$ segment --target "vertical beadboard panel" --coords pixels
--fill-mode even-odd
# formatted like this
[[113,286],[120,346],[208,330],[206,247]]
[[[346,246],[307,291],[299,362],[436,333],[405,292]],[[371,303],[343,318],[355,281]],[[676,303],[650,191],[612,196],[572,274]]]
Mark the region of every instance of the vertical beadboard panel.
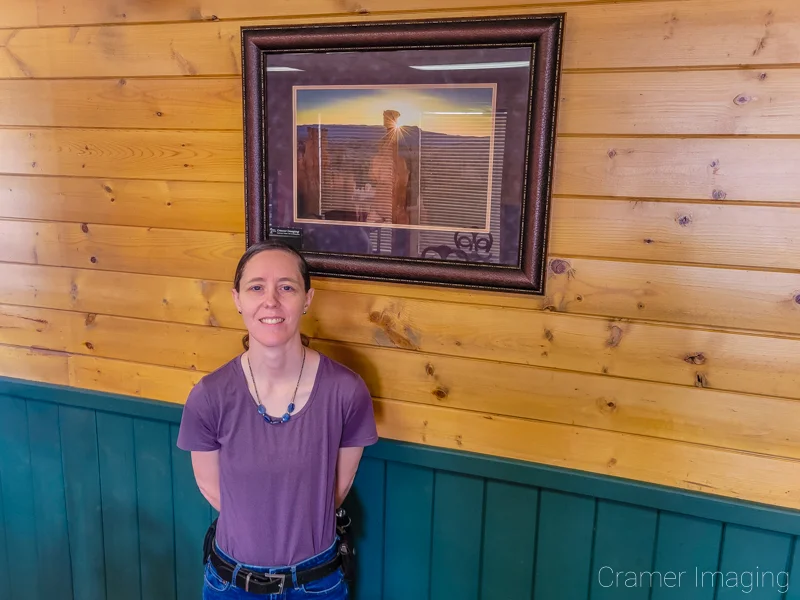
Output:
[[37,549],[37,525],[33,489],[27,420],[26,400],[16,398],[3,398],[4,409],[0,421],[0,468],[3,474],[3,502],[6,516],[6,543],[8,555],[12,560],[10,571],[11,599],[25,599],[31,596],[35,597],[39,596],[39,563]]
[[172,425],[170,429],[171,441],[172,463],[173,505],[175,534],[175,557],[176,591],[178,600],[195,600],[201,596],[203,583],[202,568],[202,546],[205,533],[211,521],[211,507],[199,491],[194,478],[190,453],[177,449],[178,425]]
[[[591,600],[649,600],[651,583],[648,576],[641,577],[641,573],[651,571],[656,532],[657,511],[613,502],[599,501],[597,507],[596,525],[591,584]],[[617,573],[626,573],[618,577]]]
[[725,529],[720,565],[717,574],[700,574],[701,584],[708,586],[713,584],[717,589],[717,600],[731,600],[746,597],[753,600],[776,600],[781,598],[786,590],[780,586],[784,583],[783,576],[789,563],[792,543],[792,536],[774,532],[769,532],[729,524]]
[[382,596],[384,564],[386,483],[386,461],[365,457],[360,463],[352,489],[345,503],[345,507],[353,520],[353,528],[357,550],[357,577],[353,588],[358,597],[380,600]]
[[3,495],[3,471],[0,467],[0,598],[11,598],[9,571],[8,555],[6,547],[6,516],[4,508]]
[[27,401],[27,410],[37,541],[40,568],[46,569],[47,577],[40,577],[39,584],[42,598],[58,598],[62,600],[72,600],[72,575],[67,514],[64,486],[61,441],[59,427],[59,410],[57,405],[33,401]]
[[[482,554],[482,567],[481,600],[530,600],[533,592],[533,581],[539,496],[539,489],[497,481],[488,481],[486,487],[486,502]],[[503,577],[498,578],[491,575],[503,572]]]
[[722,523],[673,513],[663,512],[659,516],[655,557],[653,570],[661,575],[653,584],[652,600],[713,600],[715,589],[697,585],[696,572],[715,571],[719,560],[722,531]]
[[431,558],[434,473],[432,469],[389,462],[386,469],[386,522],[385,545],[384,600],[406,600],[411,597],[417,600],[427,600],[429,596]]
[[84,600],[106,600],[106,581],[107,575],[105,559],[97,434],[95,412],[87,409],[59,406],[66,503],[72,561],[72,576],[75,599]]
[[116,600],[139,600],[141,593],[140,587],[139,540],[137,500],[137,487],[133,430],[133,420],[129,417],[98,412],[97,419],[105,559],[108,573],[113,573],[114,577],[107,580],[107,596]]
[[171,457],[171,441],[169,424],[142,419],[136,419],[133,424],[137,489],[139,544],[139,552],[141,568],[141,589],[142,599],[155,598],[162,600],[176,600],[175,570],[173,496]]
[[541,492],[538,539],[537,543],[538,549],[535,569],[534,600],[586,600],[588,594],[592,559],[593,533],[595,513],[595,502],[594,498],[546,490]]
[[447,600],[452,597],[464,600],[478,600],[480,585],[480,564],[483,523],[484,479],[445,472],[437,474],[435,484],[432,535],[431,600]]

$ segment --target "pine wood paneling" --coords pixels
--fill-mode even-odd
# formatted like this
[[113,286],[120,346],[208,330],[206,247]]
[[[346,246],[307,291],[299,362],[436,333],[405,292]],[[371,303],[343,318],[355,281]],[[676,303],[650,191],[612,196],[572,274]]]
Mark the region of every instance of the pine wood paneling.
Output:
[[[358,283],[343,280],[314,278],[311,283],[317,290],[412,298],[447,303],[456,303],[614,317],[800,335],[800,274],[638,263],[553,257],[548,273],[547,296],[528,299],[517,296],[468,294],[460,291]],[[0,263],[0,303],[111,314],[172,322],[240,327],[240,317],[235,311],[230,295],[231,282],[34,265]]]
[[105,177],[110,174],[122,178],[150,179],[159,178],[177,180],[243,182],[243,154],[241,133],[227,132],[79,129],[0,129],[0,172],[36,175],[68,175],[86,177]]
[[[568,73],[562,78],[559,130],[562,134],[640,135],[648,134],[727,135],[800,135],[800,86],[796,69],[746,69],[710,71],[670,71],[615,73]],[[41,80],[30,79],[0,80],[0,125],[176,129],[241,129],[241,84],[238,77],[214,78],[176,78],[157,79]]]
[[646,319],[666,322],[792,334],[800,334],[800,273],[786,273],[609,261],[586,259],[565,259],[553,258],[548,275],[546,305],[551,311],[612,316],[629,319]]
[[240,130],[242,126],[241,85],[239,78],[159,79],[115,79],[90,80],[40,80],[32,79],[0,80],[0,126],[44,126],[98,128],[187,129],[201,130],[214,129]]
[[84,223],[154,227],[241,233],[245,230],[243,188],[241,184],[223,183],[54,177],[0,176],[0,218],[60,221]]
[[553,204],[550,251],[558,255],[592,256],[667,262],[678,262],[800,270],[800,207],[775,207],[693,204],[564,198],[557,198]]
[[[727,0],[702,0],[694,2],[678,0],[672,2],[625,2],[610,4],[568,6],[568,23],[565,29],[564,69],[583,69],[723,66],[800,64],[800,50],[794,42],[796,28],[800,23],[800,7],[792,0],[773,0],[768,8],[758,2],[732,3]],[[0,45],[5,45],[7,52],[0,55],[0,78],[169,76],[237,74],[241,68],[240,27],[265,22],[247,20],[173,24],[134,25],[119,27],[98,26],[8,30],[0,33]],[[399,14],[374,11],[365,16],[299,17],[284,22],[329,22],[396,19]],[[469,11],[477,15],[554,12],[554,5]],[[444,8],[437,16],[462,16],[464,11],[450,11],[438,3],[425,8]],[[401,18],[424,18],[433,12],[404,12]]]
[[634,198],[675,198],[713,201],[732,200],[783,202],[798,202],[797,180],[800,175],[800,161],[786,161],[786,157],[800,156],[800,139],[755,139],[749,138],[713,139],[605,138],[566,138],[558,139],[554,192],[563,195],[618,196]]
[[376,403],[376,412],[381,423],[380,434],[393,439],[399,439],[461,451],[487,452],[491,454],[599,473],[642,481],[796,508],[800,508],[800,493],[794,483],[800,475],[800,462],[774,459],[752,454],[732,452],[712,447],[681,443],[570,426],[511,418],[379,399]]
[[241,319],[231,302],[230,279],[244,246],[240,26],[252,24],[330,22],[523,13],[567,12],[546,295],[541,297],[315,278],[318,293],[302,328],[314,345],[362,373],[375,397],[381,436],[529,460],[800,508],[796,485],[800,447],[793,429],[800,393],[800,255],[798,251],[800,151],[800,46],[796,43],[800,6],[793,0],[668,0],[507,2],[499,9],[482,0],[416,0],[400,8],[386,0],[357,3],[334,0],[195,2],[10,0],[0,13],[0,374],[181,403],[197,379],[241,351]]
[[766,69],[710,71],[673,71],[567,74],[563,76],[559,108],[559,132],[564,134],[629,135],[800,135],[800,75],[796,69]]
[[237,260],[245,248],[244,234],[123,227],[107,225],[92,225],[73,223],[14,221],[0,221],[0,254],[8,261],[56,266],[89,267],[109,270],[196,277],[204,276],[218,280],[231,279]]

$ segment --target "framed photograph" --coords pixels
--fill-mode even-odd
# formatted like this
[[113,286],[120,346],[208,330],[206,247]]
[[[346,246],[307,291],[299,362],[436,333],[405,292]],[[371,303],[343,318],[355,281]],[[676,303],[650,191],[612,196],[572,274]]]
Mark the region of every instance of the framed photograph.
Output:
[[543,292],[564,14],[549,15],[242,28],[244,104],[246,219],[248,245],[275,236],[300,249],[316,275],[537,294]]

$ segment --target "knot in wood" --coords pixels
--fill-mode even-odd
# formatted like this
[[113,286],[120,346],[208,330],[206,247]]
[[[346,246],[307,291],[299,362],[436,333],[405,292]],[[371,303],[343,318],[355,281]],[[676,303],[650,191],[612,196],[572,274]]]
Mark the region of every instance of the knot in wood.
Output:
[[749,103],[751,101],[751,97],[748,96],[743,94],[740,94],[734,98],[734,103],[741,106],[742,105]]
[[800,293],[798,293],[794,298],[795,303],[799,305],[800,305]]
[[566,260],[560,259],[553,259],[550,264],[551,271],[556,274],[563,274],[567,272],[570,268],[570,264]]
[[607,153],[608,157],[611,159],[613,159],[617,154],[616,150],[614,149],[610,149]]
[[431,363],[427,363],[425,367],[426,374],[430,376],[433,376],[435,372],[433,365]]
[[443,400],[448,396],[448,392],[449,393],[447,389],[442,387],[438,387],[433,391],[433,395],[439,400]]
[[82,223],[81,225],[81,229],[83,233],[88,233],[89,231],[88,224],[86,223]]
[[681,215],[677,220],[678,224],[683,227],[685,227],[689,225],[692,221],[691,217],[687,215]]
[[723,190],[715,189],[712,193],[712,198],[715,200],[723,200],[726,198],[727,194]]
[[706,358],[703,352],[698,353],[690,354],[684,358],[685,362],[690,364],[701,365],[706,362]]

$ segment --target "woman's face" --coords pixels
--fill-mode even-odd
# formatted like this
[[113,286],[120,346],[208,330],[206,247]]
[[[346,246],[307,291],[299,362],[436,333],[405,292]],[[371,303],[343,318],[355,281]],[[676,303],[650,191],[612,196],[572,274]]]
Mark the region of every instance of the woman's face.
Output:
[[238,291],[234,288],[233,295],[237,308],[241,313],[252,344],[254,340],[266,347],[274,347],[286,344],[298,335],[302,314],[310,304],[313,296],[313,289],[306,294],[297,258],[289,253],[279,250],[269,250],[260,253],[251,258],[244,269]]

